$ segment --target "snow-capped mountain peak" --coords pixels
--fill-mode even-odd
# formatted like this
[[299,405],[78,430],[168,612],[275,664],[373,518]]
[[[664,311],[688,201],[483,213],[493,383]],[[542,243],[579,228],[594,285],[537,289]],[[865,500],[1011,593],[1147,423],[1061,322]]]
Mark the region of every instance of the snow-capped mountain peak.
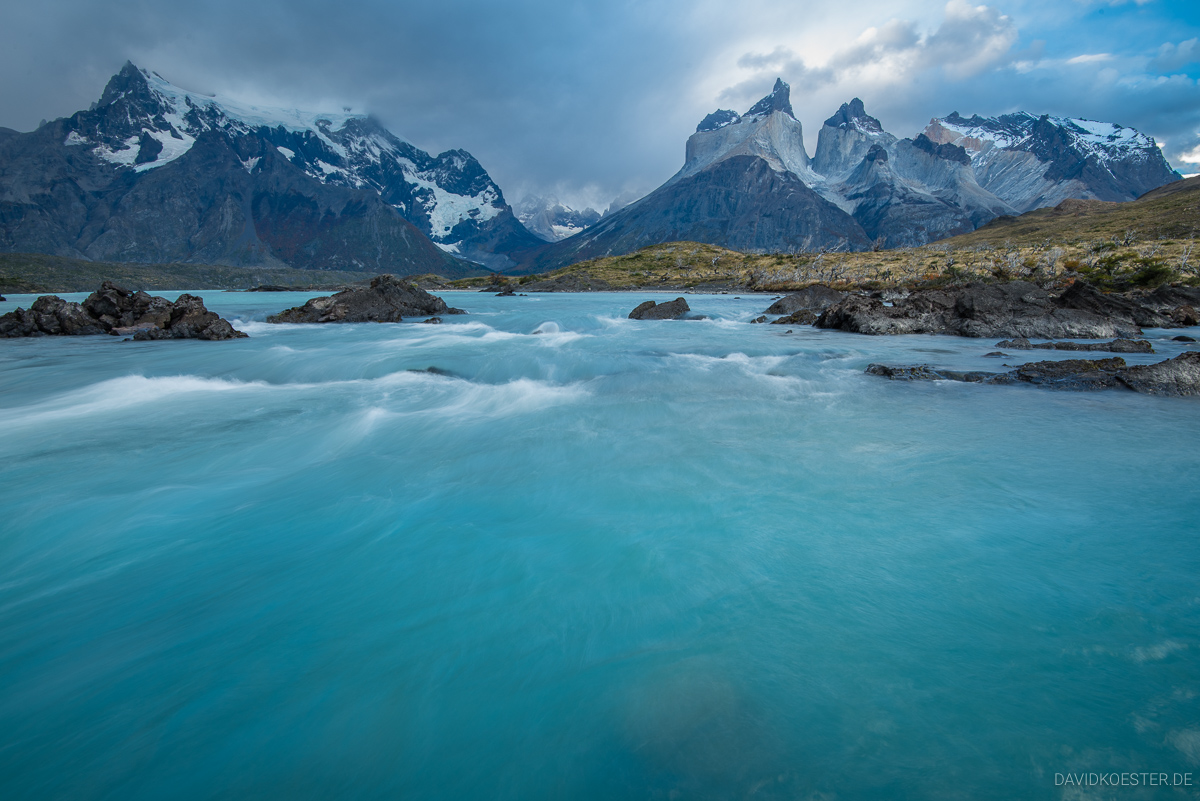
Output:
[[767,116],[774,112],[779,111],[795,118],[790,101],[790,85],[778,77],[771,93],[760,100],[746,112],[745,117],[756,117]]
[[63,144],[85,148],[115,168],[146,172],[175,162],[190,151],[200,136],[213,133],[233,138],[253,136],[266,141],[281,157],[320,183],[374,191],[445,250],[499,268],[510,266],[502,256],[495,260],[471,241],[480,237],[482,229],[503,216],[522,247],[535,245],[537,240],[519,228],[498,187],[469,152],[452,149],[435,157],[390,132],[369,115],[347,112],[317,112],[253,104],[181,89],[155,73],[128,63],[109,82],[97,106],[74,117]]
[[1153,138],[1119,124],[1084,119],[1017,112],[992,118],[975,115],[967,119],[955,112],[943,118],[933,118],[923,133],[935,143],[958,145],[966,150],[981,185],[1021,210],[1056,204],[1069,197],[1130,201],[1144,192],[1181,177],[1170,168]]
[[842,105],[837,112],[824,122],[824,126],[835,127],[851,127],[863,133],[870,134],[883,133],[883,128],[879,120],[867,114],[862,100],[856,97],[848,103]]

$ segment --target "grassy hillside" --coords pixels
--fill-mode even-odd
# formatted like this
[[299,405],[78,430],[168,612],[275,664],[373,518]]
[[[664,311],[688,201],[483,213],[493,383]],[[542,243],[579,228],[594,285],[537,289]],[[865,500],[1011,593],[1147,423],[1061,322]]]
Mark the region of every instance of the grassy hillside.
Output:
[[1200,232],[1200,177],[1165,186],[1129,203],[1069,200],[1055,208],[1041,209],[1016,217],[1001,218],[972,233],[917,248],[860,253],[747,254],[706,244],[679,242],[653,246],[625,255],[593,259],[551,272],[517,278],[469,279],[453,282],[456,287],[481,287],[509,282],[524,291],[577,291],[612,289],[722,289],[782,291],[815,283],[879,287],[967,281],[981,278],[1033,280],[1045,284],[1066,283],[1080,276],[1110,289],[1157,285],[1169,281],[1200,282],[1200,253],[1194,253],[1194,239]]
[[44,293],[93,291],[106,279],[132,289],[159,290],[198,289],[244,289],[265,284],[307,287],[330,287],[370,279],[375,273],[289,269],[249,268],[193,264],[147,264],[95,262],[38,254],[0,254],[0,293]]

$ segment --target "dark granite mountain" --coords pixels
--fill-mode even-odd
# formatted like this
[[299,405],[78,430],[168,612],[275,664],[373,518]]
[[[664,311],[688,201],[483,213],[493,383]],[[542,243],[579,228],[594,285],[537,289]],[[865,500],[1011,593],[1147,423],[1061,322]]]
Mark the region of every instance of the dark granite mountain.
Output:
[[1069,197],[1129,200],[1177,178],[1152,139],[1120,125],[1018,114],[993,119],[951,117],[935,121],[913,139],[900,139],[886,131],[857,97],[844,105],[821,126],[814,158],[809,159],[791,106],[789,85],[778,79],[772,92],[743,115],[721,109],[705,117],[688,141],[684,167],[658,190],[595,225],[536,254],[529,266],[538,270],[598,256],[618,255],[649,245],[676,240],[690,240],[757,252],[915,246],[975,230],[993,219],[1061,201]]
[[461,149],[430,156],[363,115],[314,113],[243,105],[181,90],[156,75],[126,63],[91,109],[43,125],[31,133],[0,132],[0,250],[122,261],[180,261],[460,275],[480,270],[455,255],[501,268],[516,263],[508,256],[541,244],[513,216],[500,191],[476,160]]

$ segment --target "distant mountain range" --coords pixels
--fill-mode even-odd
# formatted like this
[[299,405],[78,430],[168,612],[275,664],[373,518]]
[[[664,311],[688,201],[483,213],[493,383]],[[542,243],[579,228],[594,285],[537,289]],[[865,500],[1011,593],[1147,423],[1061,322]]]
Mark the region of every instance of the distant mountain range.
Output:
[[486,269],[527,273],[670,241],[691,240],[747,251],[857,250],[917,245],[973,230],[993,219],[1074,198],[1125,201],[1177,179],[1152,138],[1116,124],[1016,113],[994,118],[935,117],[920,135],[903,140],[885,131],[856,98],[824,122],[810,159],[783,80],[744,114],[722,109],[707,115],[687,142],[684,167],[661,187],[626,207],[616,202],[604,213],[572,209],[551,198],[526,198],[516,215],[481,164],[463,149],[431,156],[364,115],[264,108],[186,91],[127,62],[91,108],[24,133],[0,128],[0,251],[41,253],[100,261],[175,262],[459,276]]
[[602,214],[589,207],[579,212],[563,204],[555,197],[526,196],[515,208],[516,217],[529,231],[547,242],[555,242],[581,232],[601,219]]
[[0,250],[136,262],[183,261],[328,269],[460,274],[480,270],[457,256],[501,270],[516,265],[512,255],[544,244],[517,221],[498,187],[469,152],[454,149],[434,157],[393,134],[370,117],[346,113],[313,113],[241,104],[181,90],[154,73],[127,64],[111,79],[93,108],[43,125],[31,133],[0,130]]
[[1058,203],[1067,198],[1125,201],[1182,177],[1167,164],[1154,140],[1134,130],[1110,123],[1016,113],[996,118],[964,118],[956,113],[930,122],[925,131],[908,140],[886,132],[858,98],[842,106],[820,129],[815,155],[810,159],[791,105],[789,85],[778,79],[772,92],[743,114],[721,109],[705,117],[688,140],[684,168],[655,191],[576,235],[533,254],[532,269],[560,267],[584,259],[627,253],[649,245],[678,240],[698,241],[746,251],[857,250],[918,245],[974,230],[992,219]]

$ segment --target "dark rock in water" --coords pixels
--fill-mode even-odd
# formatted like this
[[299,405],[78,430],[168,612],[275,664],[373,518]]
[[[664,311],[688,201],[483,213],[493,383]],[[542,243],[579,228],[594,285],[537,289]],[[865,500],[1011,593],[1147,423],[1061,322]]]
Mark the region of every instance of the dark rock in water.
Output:
[[1056,389],[1077,390],[1093,390],[1110,388],[1118,385],[1116,379],[1118,371],[1126,367],[1125,361],[1119,357],[1113,357],[1108,359],[1098,360],[1073,359],[1069,360],[1036,362],[1022,365],[998,380],[994,383],[1011,383],[1019,381]]
[[629,313],[628,318],[638,320],[653,320],[678,319],[688,312],[690,308],[684,298],[680,297],[674,300],[659,304],[654,301],[647,301],[639,305]]
[[865,372],[895,380],[949,380],[988,384],[1009,384],[1026,383],[1058,390],[1089,391],[1116,388],[1126,388],[1145,394],[1165,396],[1200,396],[1200,352],[1186,352],[1172,359],[1150,365],[1130,367],[1121,357],[1098,360],[1071,360],[1035,362],[1022,365],[1007,373],[965,372],[935,369],[927,365],[894,366],[870,364]]
[[0,337],[107,334],[130,336],[137,340],[158,339],[184,339],[224,340],[247,337],[245,333],[235,330],[230,323],[205,308],[202,297],[183,294],[173,303],[159,296],[152,296],[142,291],[132,292],[105,280],[98,290],[85,299],[82,304],[68,302],[52,295],[39,297],[27,311],[20,309],[0,317]]
[[1120,372],[1117,377],[1122,384],[1135,391],[1147,394],[1165,396],[1189,396],[1200,395],[1200,352],[1189,351],[1169,360],[1150,365],[1130,367]]
[[273,292],[296,291],[296,288],[277,285],[260,285],[251,288],[245,291],[252,292]]
[[918,365],[894,367],[876,363],[872,363],[866,368],[866,373],[880,376],[895,380],[944,380],[945,376],[941,373],[935,371],[927,365]]
[[1026,338],[1019,338],[1012,340],[1005,340],[997,343],[997,347],[1004,347],[1021,350],[1035,349],[1069,351],[1096,351],[1120,353],[1154,353],[1153,348],[1150,342],[1146,340],[1133,340],[1120,338],[1104,343],[1083,343],[1068,341],[1061,341],[1033,344]]
[[431,317],[420,322],[424,324],[442,324],[443,320],[439,317]]
[[763,315],[750,321],[753,324],[759,324],[767,322],[767,316]]
[[772,324],[812,325],[819,317],[818,311],[810,309],[799,309],[794,312],[786,316],[772,321]]
[[6,300],[6,298],[4,296],[0,295],[0,302],[5,302]]
[[300,307],[294,307],[267,318],[270,323],[390,322],[400,322],[404,316],[421,317],[440,314],[464,314],[462,310],[449,308],[443,300],[407,282],[388,274],[373,278],[368,288],[351,288],[330,296],[313,298]]
[[823,310],[845,298],[847,293],[837,291],[823,285],[814,285],[788,295],[774,302],[764,313],[768,314],[789,315],[801,309],[812,310]]
[[983,355],[986,357],[1003,358],[1008,358],[1009,355],[1000,351],[994,351]]
[[1194,338],[1189,336],[1183,335],[1178,335],[1180,336],[1173,337],[1173,341],[1185,342],[1189,343],[1198,341]]
[[510,285],[506,285],[496,296],[498,297],[513,296],[516,294],[514,288]]

